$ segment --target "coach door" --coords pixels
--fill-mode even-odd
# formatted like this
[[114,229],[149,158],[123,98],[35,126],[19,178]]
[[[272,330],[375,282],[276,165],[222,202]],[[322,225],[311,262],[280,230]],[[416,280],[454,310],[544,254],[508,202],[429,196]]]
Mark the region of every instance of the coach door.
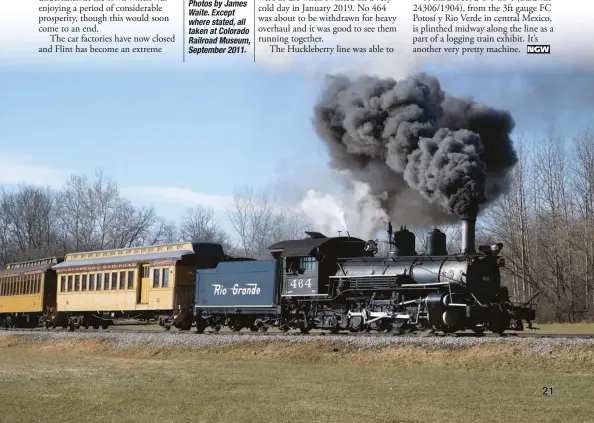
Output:
[[148,264],[142,264],[140,271],[140,280],[138,296],[139,300],[138,303],[148,303],[148,293],[150,278],[150,270]]

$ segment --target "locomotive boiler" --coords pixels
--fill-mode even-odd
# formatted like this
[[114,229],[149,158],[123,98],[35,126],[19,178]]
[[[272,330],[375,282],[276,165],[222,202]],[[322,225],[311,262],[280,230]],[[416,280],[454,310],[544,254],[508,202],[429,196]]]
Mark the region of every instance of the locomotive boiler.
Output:
[[[427,235],[427,250],[417,254],[415,235],[403,227],[394,233],[390,224],[388,230],[389,253],[383,257],[378,254],[377,243],[347,236],[330,238],[315,232],[308,232],[309,238],[279,242],[268,248],[275,260],[266,262],[270,270],[258,273],[259,262],[247,262],[236,266],[220,264],[221,268],[198,272],[195,310],[196,326],[200,332],[209,326],[217,330],[225,324],[239,331],[243,326],[262,331],[274,326],[284,331],[294,328],[306,333],[313,329],[325,329],[335,333],[342,330],[404,333],[408,331],[438,331],[448,333],[469,329],[481,334],[486,330],[501,334],[508,329],[524,330],[523,321],[530,323],[536,317],[533,308],[512,304],[506,287],[501,284],[501,270],[505,260],[499,256],[503,244],[475,246],[475,219],[462,221],[462,242],[459,253],[448,255],[445,234],[436,228]],[[267,286],[261,299],[253,290],[239,289],[246,287]],[[221,291],[220,287],[232,282],[238,289]],[[244,290],[250,298],[242,298]]]
[[331,279],[335,287],[334,298],[346,297],[349,309],[346,313],[350,328],[362,327],[384,330],[428,329],[449,332],[470,329],[480,333],[486,329],[500,334],[512,326],[522,326],[522,319],[532,321],[532,310],[512,305],[506,288],[501,285],[501,269],[505,260],[498,255],[504,245],[481,246],[475,251],[475,219],[469,219],[462,222],[462,245],[458,254],[449,255],[446,248],[446,235],[436,228],[427,235],[427,250],[421,255],[415,251],[415,235],[404,228],[392,234],[391,224],[388,231],[389,243],[391,247],[387,257],[365,257],[350,259],[339,265],[340,269]]

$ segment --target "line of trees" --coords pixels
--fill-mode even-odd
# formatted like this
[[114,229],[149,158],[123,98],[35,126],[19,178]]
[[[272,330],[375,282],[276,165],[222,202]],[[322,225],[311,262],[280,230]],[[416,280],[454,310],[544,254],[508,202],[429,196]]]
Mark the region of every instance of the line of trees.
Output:
[[123,248],[181,241],[221,242],[228,254],[256,258],[269,257],[266,248],[275,242],[289,238],[302,237],[308,223],[303,216],[280,209],[271,194],[266,191],[259,192],[250,187],[238,187],[231,205],[226,212],[235,233],[229,233],[222,229],[212,208],[200,207],[189,208],[179,223],[168,221],[161,217],[151,207],[137,207],[121,196],[117,184],[99,171],[93,180],[81,175],[73,175],[60,190],[23,185],[11,190],[0,187],[0,265],[5,266],[8,262],[22,261],[51,256],[61,256],[73,252]]
[[552,132],[548,136],[536,143],[521,142],[518,149],[519,161],[514,170],[511,190],[491,207],[480,221],[480,236],[485,240],[501,240],[504,244],[503,254],[507,263],[505,277],[511,293],[517,301],[528,301],[537,296],[537,311],[540,321],[572,322],[590,320],[594,317],[594,130],[584,129],[571,139],[565,139]]

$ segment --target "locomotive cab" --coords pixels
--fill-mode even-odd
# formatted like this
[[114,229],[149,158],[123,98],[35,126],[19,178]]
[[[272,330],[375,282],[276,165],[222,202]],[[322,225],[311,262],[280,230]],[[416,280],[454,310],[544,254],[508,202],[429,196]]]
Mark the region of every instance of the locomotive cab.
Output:
[[335,275],[338,270],[337,259],[343,257],[356,257],[372,255],[372,251],[366,251],[366,242],[361,239],[348,236],[344,237],[329,237],[317,232],[306,232],[308,238],[296,240],[283,241],[270,246],[269,250],[274,258],[283,260],[283,269],[281,291],[281,297],[316,297],[329,295],[329,277]]
[[302,257],[287,257],[283,258],[284,266],[284,273],[282,291],[282,295],[289,296],[300,295],[319,295],[319,269],[317,257],[313,256],[304,256]]

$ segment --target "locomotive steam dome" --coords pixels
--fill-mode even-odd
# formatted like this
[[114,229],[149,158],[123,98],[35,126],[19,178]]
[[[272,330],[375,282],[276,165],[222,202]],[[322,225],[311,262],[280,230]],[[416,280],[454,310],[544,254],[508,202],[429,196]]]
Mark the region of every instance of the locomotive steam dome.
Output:
[[417,254],[415,249],[416,239],[415,235],[410,231],[403,227],[401,229],[393,234],[393,244],[392,248],[390,252],[390,256],[416,256]]
[[427,234],[427,255],[435,255],[439,256],[448,254],[447,250],[446,241],[446,236],[443,232],[436,228]]

